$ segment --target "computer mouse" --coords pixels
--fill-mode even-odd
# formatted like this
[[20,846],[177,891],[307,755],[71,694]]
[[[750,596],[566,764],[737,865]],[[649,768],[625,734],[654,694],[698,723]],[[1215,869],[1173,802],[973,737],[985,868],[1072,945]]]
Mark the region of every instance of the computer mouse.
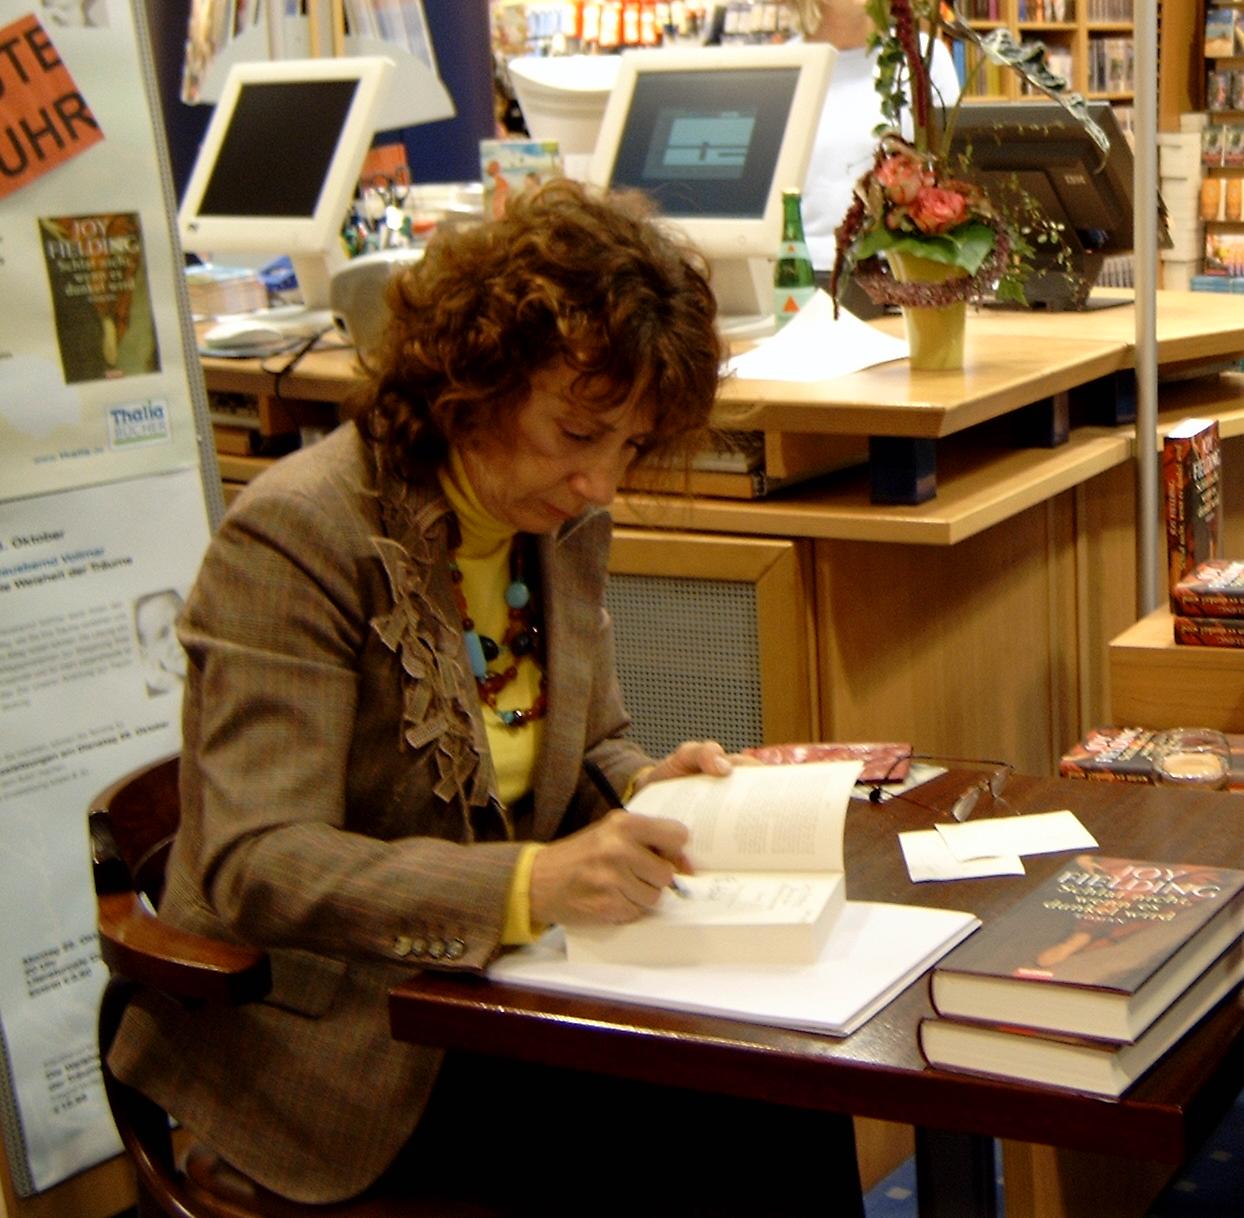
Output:
[[220,322],[203,333],[203,345],[210,349],[264,348],[282,345],[288,338],[279,329],[254,318],[242,318]]

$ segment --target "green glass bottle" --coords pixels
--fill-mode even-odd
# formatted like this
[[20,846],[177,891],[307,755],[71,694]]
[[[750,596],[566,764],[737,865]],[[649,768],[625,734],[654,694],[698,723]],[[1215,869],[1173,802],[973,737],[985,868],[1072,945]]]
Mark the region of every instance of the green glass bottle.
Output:
[[788,188],[783,191],[783,220],[781,240],[774,272],[774,310],[776,327],[780,328],[811,300],[816,288],[813,269],[804,233],[801,211],[801,193],[798,189]]

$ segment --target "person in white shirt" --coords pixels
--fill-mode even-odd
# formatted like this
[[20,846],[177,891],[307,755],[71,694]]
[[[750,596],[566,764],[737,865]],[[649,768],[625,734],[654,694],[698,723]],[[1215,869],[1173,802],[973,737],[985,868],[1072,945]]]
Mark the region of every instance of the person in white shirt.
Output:
[[[879,97],[875,90],[876,56],[865,47],[873,26],[863,0],[796,0],[796,12],[805,41],[829,43],[838,49],[804,185],[802,207],[805,235],[817,278],[827,277],[835,259],[835,231],[849,206],[854,185],[871,164],[876,144],[874,129],[883,121]],[[960,84],[948,47],[940,40],[934,48],[930,69],[934,100],[948,107],[959,98]]]

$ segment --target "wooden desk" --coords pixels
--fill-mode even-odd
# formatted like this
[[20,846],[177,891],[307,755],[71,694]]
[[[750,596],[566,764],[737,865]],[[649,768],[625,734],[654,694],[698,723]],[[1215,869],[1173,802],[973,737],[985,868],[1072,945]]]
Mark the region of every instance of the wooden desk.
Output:
[[[713,1092],[912,1123],[922,1128],[1066,1148],[1071,1154],[1045,1153],[1041,1171],[1031,1171],[1033,1155],[1018,1145],[1008,1146],[1007,1217],[1140,1214],[1171,1167],[1185,1159],[1216,1124],[1244,1084],[1244,1008],[1234,999],[1219,1008],[1119,1102],[932,1070],[920,1058],[914,1035],[919,1018],[931,1013],[924,981],[915,983],[853,1036],[841,1039],[741,1022],[497,985],[481,980],[426,973],[396,989],[390,999],[391,1027],[399,1038]],[[1236,865],[1244,854],[1244,828],[1229,794],[1159,791],[1151,786],[1014,778],[1005,796],[1018,812],[1072,808],[1093,831],[1103,852],[1129,857]],[[889,804],[884,811],[856,800],[848,814],[846,840],[848,897],[969,909],[988,921],[1055,870],[1067,855],[1027,858],[1028,876],[914,886],[907,879],[894,833],[929,826],[929,814],[910,805]],[[967,1213],[962,1195],[945,1197],[936,1178],[922,1180],[922,1213]],[[963,774],[940,779],[946,794],[962,788]],[[944,1164],[937,1157],[923,1159],[922,1175],[935,1174]]]

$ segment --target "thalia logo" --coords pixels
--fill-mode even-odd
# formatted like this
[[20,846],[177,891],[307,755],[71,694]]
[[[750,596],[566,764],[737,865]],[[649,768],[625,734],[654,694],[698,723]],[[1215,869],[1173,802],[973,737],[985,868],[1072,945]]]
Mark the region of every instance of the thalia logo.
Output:
[[171,439],[171,429],[168,409],[165,403],[156,401],[113,406],[108,409],[109,446],[114,449],[167,442]]

